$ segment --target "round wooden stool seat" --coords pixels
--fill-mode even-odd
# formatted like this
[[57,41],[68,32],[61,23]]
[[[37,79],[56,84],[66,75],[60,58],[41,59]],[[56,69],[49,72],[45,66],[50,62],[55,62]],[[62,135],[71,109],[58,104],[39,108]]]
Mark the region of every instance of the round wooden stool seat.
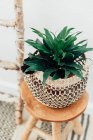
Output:
[[82,113],[83,113],[86,108],[86,107],[88,103],[88,93],[85,91],[83,95],[78,101],[67,107],[60,109],[56,109],[48,107],[44,105],[35,99],[31,93],[31,92],[28,87],[26,83],[24,81],[21,86],[22,93],[22,97],[26,105],[26,107],[29,113],[31,113],[33,117],[34,116],[36,118],[41,119],[39,120],[44,120],[54,122],[64,122],[69,121],[77,117]]

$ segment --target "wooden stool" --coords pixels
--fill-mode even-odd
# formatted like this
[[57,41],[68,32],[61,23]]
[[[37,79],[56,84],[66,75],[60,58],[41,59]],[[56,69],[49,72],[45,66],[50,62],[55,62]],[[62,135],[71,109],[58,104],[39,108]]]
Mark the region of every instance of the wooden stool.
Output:
[[[30,134],[32,130],[34,130],[40,135],[44,138],[48,140],[66,140],[67,137],[69,132],[72,130],[73,130],[79,135],[83,134],[82,133],[82,127],[77,118],[77,117],[83,113],[88,103],[88,93],[85,91],[82,97],[75,103],[74,103],[68,107],[60,109],[54,109],[46,106],[39,102],[32,96],[31,92],[28,88],[28,87],[24,81],[21,86],[22,92],[22,97],[25,103],[25,106],[29,113],[33,116],[31,120],[31,117],[28,122],[27,127],[25,131],[22,136],[22,139],[20,140],[28,140]],[[52,136],[44,132],[35,126],[38,121],[39,120],[52,122]],[[68,122],[62,133],[61,132],[61,122]]]

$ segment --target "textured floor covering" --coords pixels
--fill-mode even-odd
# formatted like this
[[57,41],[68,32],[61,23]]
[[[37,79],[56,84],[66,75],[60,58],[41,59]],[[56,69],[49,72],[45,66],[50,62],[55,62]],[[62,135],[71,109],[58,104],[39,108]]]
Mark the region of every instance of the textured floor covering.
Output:
[[15,112],[15,108],[14,104],[10,104],[5,102],[0,102],[0,140],[11,140],[11,138],[12,138],[16,127],[15,122],[15,114],[14,116]]

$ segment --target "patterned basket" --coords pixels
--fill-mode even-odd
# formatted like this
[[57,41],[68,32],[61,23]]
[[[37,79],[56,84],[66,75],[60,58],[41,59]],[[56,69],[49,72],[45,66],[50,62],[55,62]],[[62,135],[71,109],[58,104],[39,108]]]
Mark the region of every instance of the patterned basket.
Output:
[[33,96],[40,102],[45,105],[53,108],[62,108],[68,106],[73,103],[77,101],[82,95],[86,87],[88,76],[88,67],[84,66],[85,67],[85,71],[83,71],[84,80],[82,80],[76,76],[72,76],[72,77],[65,79],[59,79],[54,81],[50,79],[52,78],[50,77],[49,77],[45,85],[46,86],[42,85],[43,73],[44,72],[36,72],[32,74],[26,74],[24,75],[24,79],[26,82],[29,88],[32,92]]

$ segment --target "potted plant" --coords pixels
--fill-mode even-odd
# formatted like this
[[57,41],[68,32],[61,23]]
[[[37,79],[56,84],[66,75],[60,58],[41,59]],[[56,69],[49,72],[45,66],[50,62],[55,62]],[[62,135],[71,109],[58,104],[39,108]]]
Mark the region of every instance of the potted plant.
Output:
[[85,89],[87,81],[88,75],[88,68],[86,64],[86,60],[85,53],[89,51],[93,50],[92,48],[87,48],[87,42],[88,41],[84,40],[77,42],[78,36],[82,32],[78,32],[72,33],[74,29],[75,28],[69,28],[66,26],[56,35],[47,29],[44,29],[44,33],[41,32],[33,28],[32,29],[33,32],[39,36],[42,40],[41,42],[39,39],[34,40],[30,39],[29,39],[25,42],[36,49],[36,53],[29,53],[27,58],[26,59],[25,58],[23,63],[22,70],[24,74],[24,79],[26,82],[33,95],[37,100],[46,105],[50,107],[56,108],[60,108],[65,107],[77,101],[82,95]]

